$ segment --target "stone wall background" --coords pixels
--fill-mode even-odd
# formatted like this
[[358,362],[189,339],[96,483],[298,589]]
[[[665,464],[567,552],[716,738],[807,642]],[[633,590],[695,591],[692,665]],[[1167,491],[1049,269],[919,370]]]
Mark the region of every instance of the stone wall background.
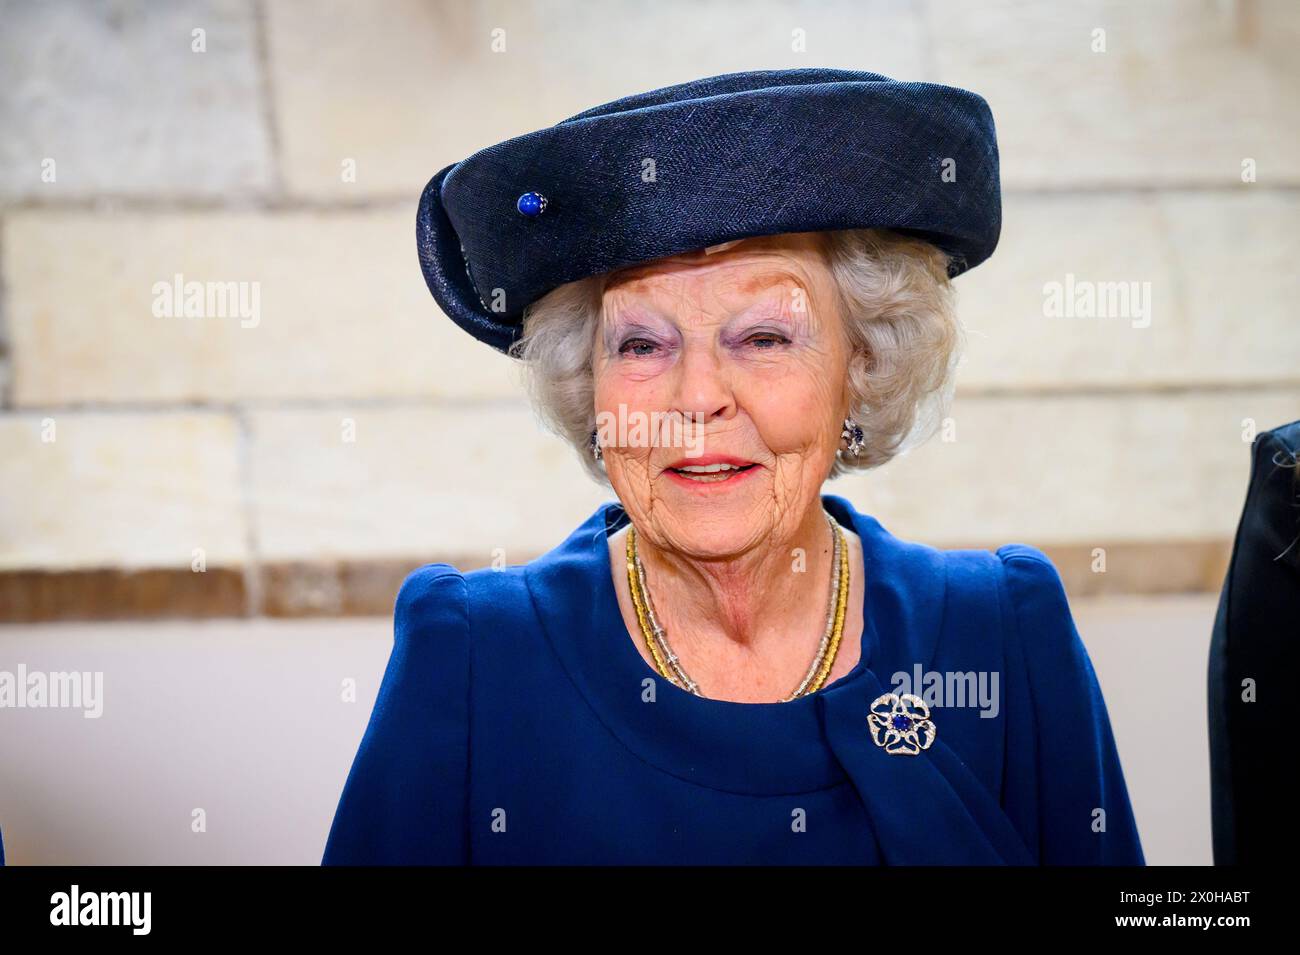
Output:
[[[739,69],[829,65],[967,86],[989,99],[999,128],[1005,196],[1004,238],[993,260],[957,281],[969,345],[952,414],[952,431],[875,473],[829,484],[901,535],[945,546],[990,547],[1020,539],[1049,550],[1073,593],[1216,589],[1243,498],[1252,434],[1300,416],[1300,325],[1297,321],[1300,130],[1293,99],[1300,86],[1300,7],[1285,0],[1034,3],[894,2],[341,2],[201,0],[167,3],[5,0],[0,6],[0,572],[8,619],[153,614],[386,612],[403,569],[431,559],[481,566],[498,547],[513,564],[549,548],[606,497],[530,416],[509,360],[478,345],[439,314],[418,272],[412,233],[417,195],[434,171],[487,145],[630,92]],[[1151,283],[1151,319],[1043,317],[1043,284],[1067,278]],[[152,286],[179,274],[190,280],[259,283],[261,319],[154,317]],[[184,582],[199,553],[210,579]],[[1092,572],[1094,549],[1107,549],[1106,575]]]

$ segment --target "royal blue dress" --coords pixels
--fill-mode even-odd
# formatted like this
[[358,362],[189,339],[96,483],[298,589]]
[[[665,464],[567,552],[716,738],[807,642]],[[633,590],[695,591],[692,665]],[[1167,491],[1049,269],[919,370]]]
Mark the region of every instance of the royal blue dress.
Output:
[[[697,697],[661,678],[640,656],[625,627],[611,576],[606,537],[628,521],[620,504],[606,503],[553,551],[524,566],[462,573],[448,564],[430,564],[410,574],[396,600],[394,646],[370,720],[344,787],[322,864],[1143,864],[1143,855],[1103,699],[1053,564],[1033,546],[946,551],[896,538],[841,497],[826,494],[823,505],[861,538],[865,563],[865,624],[860,661],[850,672],[814,693],[786,703],[738,703]],[[998,674],[996,706],[933,706],[936,741],[917,755],[891,754],[874,742],[866,720],[873,701],[893,689],[894,673],[917,674]]]

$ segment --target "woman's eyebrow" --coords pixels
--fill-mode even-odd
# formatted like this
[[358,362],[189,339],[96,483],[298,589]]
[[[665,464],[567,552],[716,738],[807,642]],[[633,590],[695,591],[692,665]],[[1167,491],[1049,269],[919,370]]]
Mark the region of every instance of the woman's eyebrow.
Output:
[[615,350],[619,344],[618,340],[630,333],[663,334],[671,328],[671,324],[664,317],[648,311],[640,305],[634,305],[629,307],[615,308],[606,312],[606,318],[601,324],[602,339],[606,349],[610,351]]
[[[738,288],[739,293],[756,300],[748,302],[736,310],[736,315],[755,309],[766,310],[771,308],[773,303],[777,303],[782,311],[787,311],[794,294],[801,293],[806,300],[811,298],[811,290],[810,283],[792,269],[778,267],[764,271],[752,277]],[[777,288],[782,292],[779,297],[772,294]]]
[[728,320],[728,324],[749,320],[763,320],[788,317],[790,312],[788,299],[768,297],[751,303],[732,313]]
[[801,293],[807,300],[808,292],[802,284],[796,284],[794,289],[784,289],[780,295],[772,294],[770,290],[775,289],[776,283],[768,285],[769,292],[740,306],[729,316],[728,323],[745,320],[764,320],[779,319],[787,321],[794,319],[793,295]]
[[807,276],[803,275],[799,270],[791,266],[779,265],[770,265],[752,274],[751,278],[741,287],[748,291],[766,289],[778,284],[793,284],[801,288],[807,288],[809,284]]
[[615,303],[604,310],[605,320],[604,324],[608,327],[617,327],[622,328],[635,326],[649,328],[657,324],[662,324],[668,319],[653,307],[639,301]]

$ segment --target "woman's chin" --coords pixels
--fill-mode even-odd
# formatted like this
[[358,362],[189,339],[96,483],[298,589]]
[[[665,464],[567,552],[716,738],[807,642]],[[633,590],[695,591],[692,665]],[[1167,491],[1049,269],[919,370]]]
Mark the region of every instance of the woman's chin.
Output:
[[673,542],[673,549],[704,559],[727,557],[746,551],[770,533],[772,495],[767,472],[750,476],[748,472],[723,480],[701,481],[668,474],[656,493],[655,522]]
[[703,562],[733,559],[754,547],[757,542],[751,529],[714,524],[709,526],[697,525],[675,531],[666,535],[669,549],[679,555]]

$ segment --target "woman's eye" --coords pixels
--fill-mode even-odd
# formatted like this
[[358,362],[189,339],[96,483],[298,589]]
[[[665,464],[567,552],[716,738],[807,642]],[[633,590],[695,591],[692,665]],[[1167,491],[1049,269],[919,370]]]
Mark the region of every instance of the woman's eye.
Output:
[[635,356],[643,357],[653,354],[657,346],[651,341],[641,338],[631,339],[621,345],[619,349],[619,354],[631,354]]
[[768,332],[763,332],[750,336],[746,341],[761,350],[767,350],[780,345],[789,343],[789,339],[776,333]]

